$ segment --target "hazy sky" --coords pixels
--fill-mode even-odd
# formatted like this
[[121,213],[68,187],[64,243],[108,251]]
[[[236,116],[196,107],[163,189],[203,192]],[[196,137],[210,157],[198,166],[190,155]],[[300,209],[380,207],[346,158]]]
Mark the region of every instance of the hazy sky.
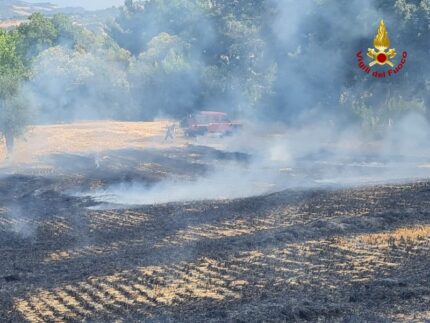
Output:
[[101,9],[108,8],[113,6],[122,5],[124,2],[124,0],[24,0],[24,1],[32,3],[50,2],[51,3],[61,6],[77,6],[82,7],[89,10]]

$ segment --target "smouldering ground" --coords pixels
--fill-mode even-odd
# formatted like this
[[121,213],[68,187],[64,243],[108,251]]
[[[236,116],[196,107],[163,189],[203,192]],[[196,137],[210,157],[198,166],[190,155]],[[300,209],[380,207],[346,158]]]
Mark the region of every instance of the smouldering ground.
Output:
[[[109,157],[95,166],[93,153],[84,156],[85,147],[97,137],[97,127],[80,129],[78,124],[69,129],[73,136],[61,131],[57,139],[50,137],[50,146],[38,146],[34,155],[41,160],[47,154],[56,170],[44,176],[30,171],[3,176],[0,181],[0,319],[9,322],[114,321],[194,322],[263,321],[379,322],[425,322],[430,319],[430,185],[428,181],[337,190],[289,190],[264,196],[243,199],[176,203],[117,209],[90,208],[96,204],[90,199],[69,196],[65,193],[74,188],[92,189],[137,178],[152,183],[171,175],[186,177],[207,172],[212,163],[233,159],[246,163],[245,156],[222,152],[209,147],[185,145],[184,138],[161,149],[162,127],[147,128],[136,124],[135,133],[99,145],[101,155]],[[37,130],[30,141],[18,143],[18,157],[41,133],[55,135],[55,128],[45,127]],[[119,125],[110,129],[123,135],[126,131]],[[131,138],[139,139],[141,132],[149,134],[134,143]],[[75,142],[77,133],[83,135],[81,143]]]

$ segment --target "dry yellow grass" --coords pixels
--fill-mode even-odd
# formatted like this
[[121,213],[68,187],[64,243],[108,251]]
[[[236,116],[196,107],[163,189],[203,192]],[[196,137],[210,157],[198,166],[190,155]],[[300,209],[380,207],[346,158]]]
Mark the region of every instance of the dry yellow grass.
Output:
[[[173,311],[179,311],[188,306],[198,308],[199,304],[225,304],[246,301],[247,295],[255,295],[256,300],[263,291],[269,297],[276,297],[271,291],[287,290],[294,297],[308,293],[327,293],[331,299],[347,300],[347,306],[356,306],[360,310],[367,304],[363,301],[375,294],[377,299],[386,293],[386,299],[392,299],[397,308],[387,307],[385,301],[379,305],[378,310],[383,310],[383,317],[391,318],[395,321],[421,322],[428,314],[428,309],[418,303],[424,303],[428,294],[425,286],[417,288],[415,280],[426,279],[424,273],[411,265],[412,260],[425,261],[422,256],[430,248],[430,225],[420,222],[414,226],[412,221],[400,228],[393,226],[388,230],[378,233],[349,234],[339,237],[336,228],[332,231],[334,235],[328,239],[318,238],[295,242],[291,241],[247,248],[222,257],[211,255],[211,248],[207,254],[197,258],[141,265],[132,263],[128,266],[123,265],[124,259],[154,252],[158,257],[175,246],[180,254],[182,246],[190,241],[203,241],[202,246],[215,239],[244,236],[245,242],[257,232],[275,228],[292,226],[293,230],[300,233],[299,219],[292,225],[290,216],[270,213],[263,217],[249,219],[222,219],[199,225],[191,223],[185,228],[180,226],[169,235],[161,234],[154,240],[144,232],[157,230],[156,226],[140,226],[141,234],[130,239],[119,238],[73,249],[58,249],[44,259],[44,263],[67,261],[76,266],[78,257],[107,259],[109,252],[111,262],[119,266],[101,273],[96,269],[81,279],[70,281],[60,280],[59,284],[43,286],[13,298],[15,307],[25,320],[33,322],[55,321],[81,321],[86,318],[105,317],[119,318],[130,313],[139,317],[149,317],[160,308],[169,308]],[[151,215],[137,210],[128,210],[120,214],[99,212],[91,215],[89,225],[107,230],[122,218],[126,221],[122,227],[130,229],[146,222],[151,223]],[[269,230],[267,235],[256,235],[253,239],[264,240],[273,236]],[[416,279],[404,273],[409,267]],[[416,292],[414,298],[407,298],[410,291]],[[398,242],[396,249],[390,244],[393,239]],[[162,211],[164,221],[172,221]],[[314,226],[305,226],[306,230],[315,230]],[[326,198],[319,203],[332,202]],[[301,209],[291,209],[297,214]],[[54,267],[61,268],[60,262]]]
[[225,266],[213,259],[203,258],[194,263],[187,263],[183,262],[173,266],[151,266],[138,268],[132,271],[128,270],[110,276],[93,277],[81,282],[66,285],[50,290],[40,290],[26,299],[15,299],[17,310],[22,313],[26,320],[32,322],[77,320],[78,316],[85,317],[90,314],[86,308],[93,308],[100,311],[109,311],[111,307],[125,306],[130,307],[144,305],[152,307],[160,305],[176,306],[190,299],[207,299],[218,300],[239,298],[239,290],[249,282],[225,274],[221,274],[213,269],[214,266],[226,270]]
[[353,251],[357,252],[358,250],[363,248],[378,249],[384,250],[393,247],[406,244],[412,246],[416,246],[428,244],[430,240],[430,225],[421,225],[419,226],[399,228],[395,230],[385,232],[370,234],[364,234],[349,238],[340,237],[336,239],[336,245],[345,250]]
[[422,240],[430,238],[430,226],[418,226],[416,227],[412,227],[400,228],[396,230],[388,232],[373,234],[364,235],[359,237],[360,241],[372,245],[383,245],[395,243],[399,243],[403,241],[409,241],[413,242]]
[[[36,126],[29,127],[24,136],[17,140],[15,150],[13,154],[13,161],[17,163],[31,163],[36,161],[42,156],[59,153],[83,153],[130,148],[145,148],[152,147],[157,148],[170,147],[173,145],[183,145],[185,142],[179,132],[174,141],[164,142],[164,137],[165,127],[173,122],[168,120],[161,120],[153,122],[120,122],[108,121],[86,122],[67,124]],[[6,156],[5,148],[3,143],[0,148],[0,160],[4,160]]]
[[25,22],[25,20],[15,19],[12,19],[8,20],[0,21],[0,29],[4,29],[12,27],[15,27],[20,25]]
[[113,308],[127,307],[136,310],[143,305],[147,308],[162,306],[180,306],[193,300],[229,301],[241,298],[241,290],[251,285],[256,289],[264,290],[271,286],[307,287],[323,288],[336,293],[340,286],[342,277],[347,277],[348,283],[369,283],[375,279],[375,272],[384,268],[396,268],[401,264],[399,259],[392,263],[388,262],[386,250],[371,250],[364,245],[351,249],[346,258],[342,255],[344,248],[327,240],[316,240],[299,243],[291,243],[284,247],[277,247],[265,250],[250,250],[237,253],[226,261],[221,261],[208,257],[202,257],[195,261],[158,266],[139,267],[132,270],[125,270],[111,275],[93,276],[86,280],[64,285],[51,289],[41,289],[22,298],[15,298],[16,309],[29,321],[35,322],[50,320],[55,321],[60,319],[75,320],[87,316],[87,309],[92,307],[101,313],[108,312]]

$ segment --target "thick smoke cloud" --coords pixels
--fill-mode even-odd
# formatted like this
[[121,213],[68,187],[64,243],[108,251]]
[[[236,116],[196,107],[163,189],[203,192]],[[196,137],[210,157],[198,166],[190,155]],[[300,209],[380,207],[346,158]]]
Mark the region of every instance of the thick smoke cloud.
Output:
[[[96,52],[74,53],[60,47],[48,49],[37,58],[34,65],[35,77],[26,88],[40,107],[60,113],[54,118],[73,120],[93,118],[104,118],[149,119],[156,116],[181,117],[192,111],[217,106],[249,124],[240,134],[224,142],[230,150],[250,152],[255,158],[243,174],[243,165],[220,167],[206,177],[191,183],[180,183],[169,180],[149,189],[141,183],[111,187],[96,194],[97,198],[123,203],[134,204],[196,199],[249,196],[287,187],[316,185],[320,183],[361,183],[371,179],[381,181],[427,175],[425,166],[429,157],[424,151],[430,135],[428,122],[424,116],[425,102],[409,100],[418,92],[408,72],[423,73],[428,67],[419,72],[414,64],[424,53],[413,50],[418,46],[399,32],[394,16],[388,16],[371,1],[304,0],[299,1],[264,1],[264,8],[270,8],[267,20],[260,28],[239,20],[232,20],[220,27],[214,19],[190,18],[176,9],[159,13],[150,10],[149,20],[117,20],[108,32],[118,43],[130,51],[126,64],[106,64],[102,56]],[[392,78],[378,79],[365,75],[357,66],[355,52],[370,48],[381,17],[385,20],[395,47],[408,49],[413,57],[402,73]],[[360,125],[374,127],[377,139],[369,135]],[[197,27],[186,30],[190,23]],[[136,28],[135,24],[142,24],[143,28]],[[233,43],[227,47],[225,39]]]
[[38,119],[41,122],[71,121],[109,118],[126,119],[135,113],[133,103],[129,96],[130,90],[126,71],[119,63],[107,62],[105,58],[93,53],[80,53],[61,46],[57,46],[46,50],[37,57],[33,64],[34,77],[25,85],[24,90],[30,98]]
[[276,61],[280,64],[277,85],[278,92],[285,94],[278,97],[278,102],[273,102],[276,112],[286,119],[295,121],[297,117],[307,117],[306,114],[315,109],[319,109],[317,115],[312,115],[316,118],[334,113],[338,114],[339,97],[343,88],[348,85],[349,80],[361,76],[357,69],[354,55],[362,46],[361,39],[368,39],[365,49],[371,45],[371,41],[382,13],[378,12],[370,1],[318,1],[307,0],[303,1],[277,1],[275,6],[277,14],[272,27],[272,31],[277,40],[272,49]]
[[[129,51],[129,55],[122,53],[121,61],[116,64],[114,59],[106,59],[106,52],[92,49],[85,53],[71,52],[69,46],[61,46],[69,49],[49,49],[34,61],[35,77],[29,87],[37,102],[47,110],[46,115],[61,119],[61,111],[67,110],[64,119],[115,118],[121,106],[127,108],[119,114],[125,119],[150,119],[157,116],[182,117],[195,110],[208,109],[224,110],[237,117],[258,120],[282,120],[294,124],[301,121],[347,118],[336,124],[347,124],[373,118],[384,119],[384,107],[380,108],[390,95],[403,96],[407,105],[416,91],[408,79],[409,63],[403,72],[395,77],[379,80],[366,75],[357,67],[355,52],[370,48],[380,19],[385,18],[394,45],[400,50],[413,46],[414,52],[417,46],[402,35],[398,36],[398,25],[392,16],[376,8],[376,3],[369,1],[326,1],[307,0],[299,2],[289,1],[263,1],[259,6],[268,14],[262,14],[263,22],[254,23],[232,16],[233,9],[217,16],[210,6],[199,6],[193,2],[157,6],[153,3],[136,1],[122,10],[122,14],[106,30],[120,46]],[[350,107],[364,103],[372,109],[352,108]],[[259,13],[255,5],[255,14]]]
[[139,205],[200,200],[241,198],[266,194],[287,189],[330,188],[342,188],[363,185],[409,181],[430,176],[430,155],[426,148],[430,139],[430,124],[421,115],[413,114],[407,116],[395,125],[379,140],[369,140],[359,127],[341,130],[318,123],[308,124],[300,128],[285,128],[285,125],[274,125],[270,133],[261,127],[248,128],[235,136],[224,140],[225,150],[246,152],[253,157],[248,164],[238,163],[217,163],[216,167],[207,174],[190,181],[177,180],[169,178],[151,186],[137,181],[129,183],[115,184],[94,192],[79,193],[79,195],[91,195],[96,201],[119,205]]

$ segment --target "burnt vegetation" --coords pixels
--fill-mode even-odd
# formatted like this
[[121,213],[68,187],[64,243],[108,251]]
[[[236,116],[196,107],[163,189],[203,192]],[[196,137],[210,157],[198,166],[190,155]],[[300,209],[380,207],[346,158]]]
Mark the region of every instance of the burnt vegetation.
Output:
[[[319,322],[427,322],[430,317],[430,184],[427,179],[429,130],[428,111],[430,81],[428,68],[430,0],[363,1],[359,0],[290,1],[254,0],[126,0],[121,7],[91,14],[77,8],[65,15],[45,4],[52,14],[45,15],[23,2],[7,1],[0,5],[1,17],[11,19],[0,26],[0,137],[2,142],[0,168],[0,322],[135,322],[259,322],[264,321]],[[408,61],[400,74],[382,81],[370,78],[356,66],[355,52],[369,48],[382,16],[398,53],[408,51]],[[228,113],[230,127],[237,118],[238,131],[230,137],[207,136],[188,138],[175,125],[194,112],[209,109]],[[367,186],[352,187],[320,184],[351,176],[368,176]],[[136,203],[108,199],[117,191],[140,197]],[[149,203],[139,202],[156,191],[165,195]],[[12,16],[17,7],[24,11],[25,18]],[[206,198],[210,189],[218,191],[214,200]],[[176,190],[191,191],[178,196]],[[169,140],[162,139],[169,128]],[[382,183],[370,185],[377,177]]]
[[[68,168],[55,167],[51,173],[39,175],[31,168],[22,174],[3,178],[0,184],[0,297],[0,315],[13,322],[30,321],[111,321],[115,319],[161,321],[309,321],[352,322],[366,320],[372,322],[411,321],[422,322],[428,318],[429,277],[427,269],[430,249],[429,196],[429,182],[383,185],[353,189],[318,189],[288,190],[263,196],[232,200],[172,203],[119,208],[100,203],[89,197],[72,197],[68,192],[78,189],[94,190],[127,180],[108,168],[86,173],[95,167],[90,157],[76,155]],[[130,160],[118,171],[151,185],[173,174],[195,178],[197,167],[206,173],[215,163],[238,158],[235,154],[222,153],[208,148],[191,146],[186,149],[134,152],[117,156],[115,152],[106,152],[112,160],[119,158]],[[154,166],[144,169],[133,163],[144,157]],[[66,156],[49,159],[52,164],[65,165]],[[116,163],[111,161],[105,165],[111,167]]]
[[[428,316],[429,277],[427,268],[430,244],[429,235],[430,230],[428,198],[429,186],[426,182],[404,185],[389,185],[367,188],[329,191],[325,190],[288,191],[248,199],[177,203],[118,209],[87,209],[97,204],[92,201],[68,197],[61,189],[70,185],[71,178],[56,177],[49,179],[31,176],[18,176],[2,182],[0,223],[1,237],[0,314],[12,321],[67,321],[88,320],[103,321],[117,319],[163,321],[275,320],[306,321],[424,321]],[[12,204],[20,205],[20,214],[13,208]],[[20,194],[9,187],[19,188]]]

